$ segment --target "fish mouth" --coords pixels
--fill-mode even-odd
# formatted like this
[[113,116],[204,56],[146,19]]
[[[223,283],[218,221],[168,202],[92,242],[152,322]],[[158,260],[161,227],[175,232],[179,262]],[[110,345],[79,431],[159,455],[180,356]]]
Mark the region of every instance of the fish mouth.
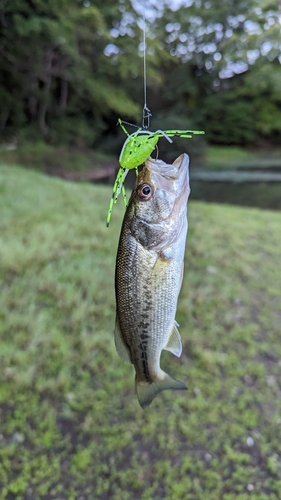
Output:
[[180,164],[179,166],[172,164],[167,164],[163,161],[159,159],[155,160],[150,157],[145,163],[145,165],[147,168],[151,173],[160,175],[164,178],[171,180],[176,180],[179,176]]
[[162,189],[174,193],[178,196],[182,191],[186,191],[190,192],[189,181],[189,159],[188,155],[184,153],[177,158],[172,164],[168,164],[159,159],[154,159],[150,157],[145,163],[145,169],[147,177],[145,175],[145,180],[149,180],[158,189]]
[[[172,164],[167,164],[161,160],[152,160],[151,158],[146,161],[143,169],[138,176],[131,199],[131,221],[130,230],[132,235],[143,247],[152,249],[156,251],[168,248],[179,236],[186,225],[186,206],[190,191],[189,182],[189,173],[188,169],[189,159],[188,155],[183,154]],[[152,195],[149,200],[142,198],[147,192],[141,193],[142,187],[152,187]],[[149,203],[143,203],[144,201],[149,201]]]

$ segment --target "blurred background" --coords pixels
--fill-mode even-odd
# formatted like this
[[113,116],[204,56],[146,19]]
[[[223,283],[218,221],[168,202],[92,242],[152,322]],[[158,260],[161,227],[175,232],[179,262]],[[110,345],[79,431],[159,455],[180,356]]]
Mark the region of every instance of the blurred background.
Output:
[[[280,208],[281,152],[281,94],[280,3],[272,1],[175,1],[149,1],[146,6],[147,54],[147,103],[153,114],[151,129],[205,129],[206,136],[189,141],[175,140],[173,148],[162,139],[159,156],[170,161],[184,150],[192,155],[193,198]],[[118,118],[140,125],[143,105],[143,2],[133,1],[38,1],[1,1],[0,129],[1,133],[1,156],[6,163],[18,163],[56,175],[62,175],[77,179],[112,179],[125,134],[116,125]]]
[[0,495],[0,500],[281,500],[281,267],[281,16],[279,0],[155,0],[146,2],[147,58],[147,104],[152,113],[151,129],[203,129],[207,134],[190,139],[175,139],[171,146],[164,138],[159,141],[159,157],[169,162],[185,151],[191,156],[191,200],[188,205],[189,230],[185,259],[185,270],[176,319],[179,323],[184,351],[179,359],[164,351],[161,357],[161,368],[188,385],[187,393],[165,391],[143,412],[134,393],[134,370],[117,356],[113,339],[115,316],[114,279],[115,258],[124,209],[121,198],[114,208],[109,229],[105,224],[119,153],[126,137],[117,123],[118,117],[141,126],[143,102],[143,1],[125,0],[0,0]]

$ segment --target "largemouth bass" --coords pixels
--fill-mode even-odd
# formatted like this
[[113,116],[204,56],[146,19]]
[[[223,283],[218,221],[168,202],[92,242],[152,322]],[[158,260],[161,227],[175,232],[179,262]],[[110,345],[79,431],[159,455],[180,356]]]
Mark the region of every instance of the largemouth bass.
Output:
[[125,214],[121,231],[116,263],[115,287],[116,293],[116,312],[115,343],[118,354],[126,361],[133,363],[136,374],[135,379],[136,391],[140,405],[144,408],[149,405],[156,395],[164,389],[187,389],[185,384],[171,377],[160,369],[160,356],[163,349],[170,351],[179,357],[182,351],[182,344],[175,319],[178,297],[182,283],[185,246],[188,225],[187,220],[187,201],[190,193],[189,180],[189,157],[184,153],[170,165],[160,160],[148,159],[142,171],[138,176]]

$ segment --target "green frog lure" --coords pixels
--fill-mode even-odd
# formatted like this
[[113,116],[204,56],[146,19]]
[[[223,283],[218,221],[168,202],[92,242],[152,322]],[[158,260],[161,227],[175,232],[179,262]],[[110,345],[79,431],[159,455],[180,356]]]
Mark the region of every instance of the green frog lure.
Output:
[[138,167],[142,165],[150,156],[157,147],[157,143],[161,137],[165,137],[171,144],[173,142],[171,137],[191,138],[196,134],[204,134],[204,131],[184,130],[165,130],[167,131],[158,130],[154,132],[147,130],[147,128],[138,128],[136,132],[129,134],[124,125],[125,122],[119,118],[118,123],[127,136],[127,138],[122,148],[119,158],[120,167],[117,174],[114,184],[107,217],[106,225],[109,226],[114,203],[116,202],[121,191],[123,196],[125,207],[127,206],[127,202],[124,183],[128,171],[135,169],[137,176],[138,174]]

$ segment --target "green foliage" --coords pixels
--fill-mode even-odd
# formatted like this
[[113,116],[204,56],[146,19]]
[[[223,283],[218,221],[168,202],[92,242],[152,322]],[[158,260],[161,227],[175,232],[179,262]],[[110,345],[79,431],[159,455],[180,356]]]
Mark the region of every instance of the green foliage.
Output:
[[246,99],[238,99],[234,92],[220,92],[220,99],[218,103],[218,95],[213,95],[206,99],[203,111],[204,121],[206,124],[206,134],[211,143],[216,144],[222,144],[239,145],[243,146],[253,144],[257,138],[256,133],[256,120],[252,113],[253,104]]
[[165,48],[175,57],[161,66],[164,77],[163,92],[156,91],[155,98],[158,111],[162,112],[167,105],[170,113],[178,113],[188,116],[207,132],[206,140],[214,144],[257,144],[260,138],[276,144],[280,142],[280,108],[281,96],[280,49],[279,36],[280,28],[278,6],[272,2],[264,2],[259,6],[255,0],[230,2],[226,0],[212,0],[207,7],[203,2],[193,2],[191,6],[174,11],[173,7],[167,7],[157,27],[158,36]]
[[[110,192],[109,188],[68,183],[22,169],[0,166],[0,239],[1,286],[0,307],[0,402],[1,424],[0,447],[0,479],[1,499],[74,500],[78,498],[124,500],[139,499],[220,500],[279,500],[281,493],[280,470],[281,443],[280,434],[280,294],[281,286],[280,261],[280,213],[193,203],[189,204],[189,234],[187,242],[184,279],[177,312],[183,343],[183,354],[177,362],[177,375],[189,385],[188,393],[163,392],[145,412],[140,409],[134,393],[133,369],[119,359],[114,347],[113,334],[115,312],[114,291],[114,263],[123,209],[122,203],[117,204],[110,230],[104,226]],[[172,373],[176,358],[164,351],[162,358],[163,368]]]
[[[36,123],[43,135],[53,142],[67,141],[75,143],[75,133],[79,142],[92,143],[104,128],[103,115],[114,111],[118,113],[125,108],[132,115],[136,114],[138,107],[127,95],[120,84],[117,89],[114,80],[108,78],[113,68],[109,58],[104,53],[105,46],[113,39],[108,32],[113,19],[120,19],[121,14],[118,4],[113,8],[106,2],[100,7],[93,6],[85,7],[84,2],[71,3],[67,0],[49,0],[45,1],[37,0],[29,4],[20,0],[2,4],[1,25],[1,49],[3,57],[1,77],[1,110],[0,121],[6,133],[17,130],[27,122]],[[118,66],[114,72],[118,78]]]
[[[184,152],[187,152],[191,157],[197,161],[202,161],[205,154],[205,136],[199,135],[193,135],[192,139],[186,139],[175,137],[172,138],[173,142],[172,146],[164,137],[159,144],[159,157],[168,162],[173,162],[175,158]],[[153,119],[153,129],[156,130],[158,129],[163,130],[172,129],[177,130],[192,129],[192,125],[194,128],[194,122],[191,122],[188,117],[180,113],[163,112],[155,115],[155,119]]]
[[[141,109],[143,102],[143,72],[141,19],[143,12],[138,3],[127,0],[96,2],[58,0],[14,0],[13,2],[3,1],[0,6],[0,47],[1,55],[0,78],[0,128],[4,140],[21,134],[22,129],[26,127],[52,144],[64,143],[81,147],[87,145],[117,152],[114,145],[115,127],[118,116],[141,125]],[[186,118],[192,128],[206,129],[208,142],[219,144],[256,144],[261,140],[276,144],[280,143],[281,126],[280,95],[281,86],[279,33],[280,29],[278,2],[271,2],[213,0],[209,3],[194,2],[188,7],[182,6],[176,10],[170,3],[164,0],[151,4],[147,18],[147,103],[157,120],[162,117],[181,120],[185,129]],[[167,129],[174,127],[168,122]]]

